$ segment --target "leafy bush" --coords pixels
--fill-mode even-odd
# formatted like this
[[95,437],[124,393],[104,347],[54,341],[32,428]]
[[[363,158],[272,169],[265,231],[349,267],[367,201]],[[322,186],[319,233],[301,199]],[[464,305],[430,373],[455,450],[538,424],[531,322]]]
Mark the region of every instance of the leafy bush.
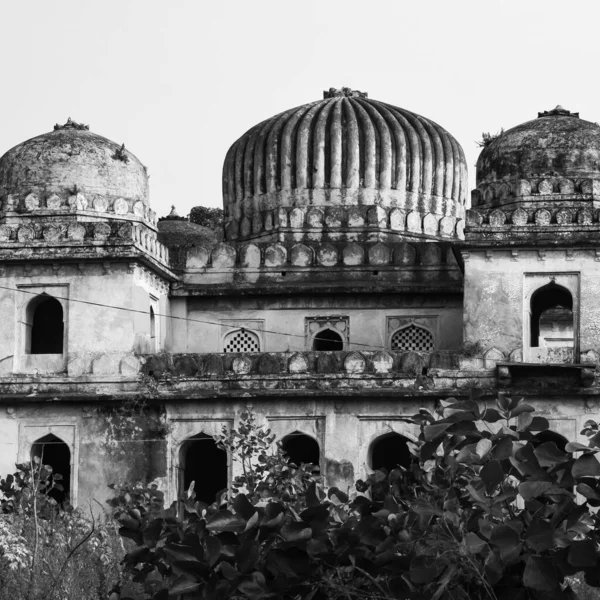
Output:
[[51,492],[60,487],[61,477],[48,465],[44,465],[35,457],[31,464],[17,464],[17,472],[0,480],[0,600],[47,600],[69,598],[85,600],[105,599],[119,576],[118,560],[125,550],[112,521],[105,519],[100,523],[67,505],[59,507]]
[[[569,583],[576,574],[587,586],[599,587],[598,518],[593,509],[600,506],[600,465],[595,456],[600,450],[600,431],[593,421],[586,424],[587,445],[571,442],[563,449],[539,436],[550,424],[525,403],[500,394],[493,408],[474,401],[442,401],[436,415],[424,410],[406,420],[420,426],[420,436],[409,444],[414,458],[410,468],[371,472],[366,481],[356,482],[357,494],[350,498],[336,487],[326,490],[310,466],[289,464],[280,447],[273,449],[271,433],[257,427],[252,415],[245,415],[239,428],[223,435],[218,441],[242,463],[242,475],[234,480],[234,489],[222,504],[207,505],[197,501],[193,490],[168,509],[162,509],[162,495],[156,489],[122,488],[111,502],[123,534],[137,545],[123,560],[124,570],[145,586],[147,596],[157,600],[175,597],[223,599],[291,598],[304,600],[409,598],[438,600],[556,598],[573,597]],[[131,597],[116,590],[112,599]]]

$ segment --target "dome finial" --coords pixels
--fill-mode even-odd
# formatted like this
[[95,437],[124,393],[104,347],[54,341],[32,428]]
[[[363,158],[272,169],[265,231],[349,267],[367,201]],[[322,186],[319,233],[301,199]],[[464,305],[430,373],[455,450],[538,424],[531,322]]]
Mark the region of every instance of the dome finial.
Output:
[[579,118],[579,113],[573,113],[559,105],[558,105],[552,110],[548,111],[538,112],[538,118],[556,116],[568,116],[576,118]]
[[73,129],[80,130],[89,130],[89,125],[78,123],[74,121],[69,117],[66,123],[62,125],[58,124],[55,124],[54,129],[55,130]]
[[325,99],[339,97],[351,97],[368,98],[368,93],[359,91],[357,90],[353,90],[349,87],[345,87],[338,89],[332,87],[332,88],[323,92],[323,98]]

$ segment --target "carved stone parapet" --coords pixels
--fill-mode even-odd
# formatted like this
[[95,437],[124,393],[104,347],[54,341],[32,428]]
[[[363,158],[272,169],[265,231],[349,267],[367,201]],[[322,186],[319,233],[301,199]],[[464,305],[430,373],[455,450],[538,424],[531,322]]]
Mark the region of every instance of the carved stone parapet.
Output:
[[378,267],[446,265],[450,268],[456,268],[456,260],[452,251],[447,245],[435,242],[395,243],[368,243],[352,241],[336,243],[285,243],[281,242],[256,244],[256,243],[241,244],[221,242],[210,248],[200,246],[188,249],[186,268],[191,270],[204,269],[222,270],[237,269],[272,269],[281,270],[284,266],[301,267],[357,267],[370,265]]
[[247,238],[270,234],[277,231],[303,232],[308,235],[319,233],[324,236],[338,233],[341,229],[353,232],[365,229],[371,231],[381,231],[391,234],[408,233],[453,239],[461,238],[462,228],[457,228],[463,214],[446,215],[441,212],[429,212],[401,207],[386,207],[379,205],[370,206],[366,205],[342,206],[284,206],[275,210],[267,209],[257,211],[250,206],[243,208],[246,212],[238,217],[229,220],[226,226],[227,239],[241,241]]

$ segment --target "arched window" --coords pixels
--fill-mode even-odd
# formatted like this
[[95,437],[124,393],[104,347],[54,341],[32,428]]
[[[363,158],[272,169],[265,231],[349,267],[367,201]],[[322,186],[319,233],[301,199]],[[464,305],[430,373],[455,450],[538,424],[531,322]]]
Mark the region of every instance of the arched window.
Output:
[[531,300],[531,316],[530,320],[531,332],[531,347],[574,347],[573,299],[571,293],[565,288],[552,282],[534,291]]
[[41,464],[51,466],[54,474],[59,474],[62,478],[54,482],[56,487],[50,491],[49,495],[60,504],[69,499],[71,478],[71,454],[68,445],[59,438],[51,433],[37,440],[32,446],[31,453],[32,458],[36,457],[40,459]]
[[313,339],[312,351],[339,351],[343,350],[343,339],[341,335],[335,331],[329,328],[320,331],[316,333]]
[[61,303],[45,293],[33,299],[27,307],[26,316],[27,333],[26,338],[26,353],[33,354],[62,354],[64,346],[64,333],[63,310]]
[[217,495],[228,487],[228,465],[227,454],[217,446],[214,439],[204,433],[200,433],[186,440],[181,446],[179,455],[180,473],[180,495],[188,490],[192,482],[195,482],[194,489],[197,500],[211,504],[217,500]]
[[156,327],[155,314],[154,310],[152,306],[150,306],[149,314],[150,318],[150,331],[151,347],[154,352],[157,350],[156,339]]
[[253,332],[243,328],[229,332],[225,337],[223,346],[225,353],[256,352],[260,352],[260,341],[258,336]]
[[290,462],[298,466],[302,464],[312,464],[319,467],[320,463],[320,450],[318,442],[308,435],[296,431],[282,438],[281,444],[282,448],[287,455]]
[[408,470],[411,462],[411,455],[408,447],[406,438],[394,432],[382,435],[373,441],[369,450],[369,463],[371,468],[375,470],[380,469],[385,469],[389,472],[395,468],[400,466]]
[[390,346],[392,351],[406,351],[429,352],[435,350],[433,334],[425,328],[412,324],[395,331],[390,338]]

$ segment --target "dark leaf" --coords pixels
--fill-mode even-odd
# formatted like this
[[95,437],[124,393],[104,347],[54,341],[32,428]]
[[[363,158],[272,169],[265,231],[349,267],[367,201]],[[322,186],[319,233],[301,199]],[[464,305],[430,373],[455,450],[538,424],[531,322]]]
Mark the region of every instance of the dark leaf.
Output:
[[487,542],[481,539],[477,534],[473,532],[468,532],[463,539],[463,540],[468,552],[472,554],[476,554],[480,552],[487,547]]
[[305,496],[308,507],[319,506],[320,502],[316,492],[316,483],[313,481],[309,486],[306,491]]
[[487,422],[492,423],[496,422],[504,418],[502,416],[495,408],[487,408],[484,413],[482,419]]
[[163,550],[170,560],[173,561],[199,562],[193,550],[190,546],[183,545],[170,543],[171,544],[166,544],[163,548]]
[[560,592],[560,587],[557,576],[557,570],[551,561],[540,557],[528,556],[523,576],[523,583],[528,588],[543,592]]
[[534,407],[525,403],[521,403],[514,408],[510,410],[510,418],[516,417],[524,413],[531,413],[535,412]]
[[524,431],[532,425],[534,418],[531,413],[521,413],[517,418],[517,431]]
[[237,588],[239,591],[249,598],[254,599],[260,598],[267,592],[265,578],[263,574],[257,571],[254,571],[249,578],[239,584]]
[[570,457],[558,448],[555,442],[551,441],[543,443],[534,449],[534,453],[541,467],[553,467],[559,464],[567,461]]
[[150,548],[154,548],[158,540],[159,540],[162,529],[163,523],[162,519],[155,519],[149,523],[147,527],[143,530],[143,539],[146,546]]
[[589,447],[585,445],[578,442],[570,442],[566,444],[565,448],[566,452],[571,453],[579,452],[580,451],[589,450]]
[[427,443],[443,435],[446,430],[453,424],[447,422],[445,423],[438,423],[430,425],[425,426],[423,429],[424,438]]
[[513,440],[509,437],[502,437],[494,447],[492,451],[493,457],[498,460],[503,460],[511,457],[513,452]]
[[174,597],[182,594],[189,593],[197,591],[201,587],[201,583],[197,582],[191,581],[185,576],[182,575],[177,579],[169,589],[169,597]]
[[232,565],[225,561],[222,561],[220,564],[221,573],[222,573],[225,579],[230,580],[237,578],[240,574]]
[[487,493],[491,494],[496,487],[504,480],[505,476],[502,466],[498,460],[489,460],[482,468],[479,475],[485,484]]
[[504,524],[494,525],[491,533],[490,542],[502,550],[507,550],[519,545],[519,534],[510,526]]
[[530,547],[537,552],[542,552],[548,550],[553,547],[554,527],[548,523],[548,522],[535,517],[527,529],[525,538],[528,545]]
[[252,517],[256,510],[247,498],[245,494],[240,494],[236,496],[233,502],[233,507],[236,513],[243,517],[246,521]]
[[544,481],[526,481],[519,484],[518,489],[520,494],[525,501],[542,495],[546,492],[552,488],[552,483]]
[[246,520],[240,515],[234,515],[228,510],[221,510],[214,514],[207,522],[206,527],[209,531],[216,532],[223,532],[227,531],[234,532],[240,532],[244,530],[246,525]]
[[416,556],[411,560],[409,573],[411,581],[416,584],[426,584],[433,581],[444,566],[441,560],[437,560],[433,557],[421,556]]
[[572,474],[575,478],[600,476],[600,464],[593,454],[587,454],[577,458],[572,468]]
[[582,540],[580,541],[573,541],[569,550],[568,559],[568,563],[576,567],[595,567],[597,559],[594,540]]
[[295,523],[291,523],[282,527],[280,532],[285,541],[290,542],[295,542],[303,540],[309,540],[312,536],[312,530],[305,522],[297,522]]
[[510,410],[512,403],[511,399],[509,397],[502,393],[498,393],[496,403],[499,409],[505,412],[509,410]]
[[549,424],[548,420],[543,417],[535,416],[532,421],[528,428],[531,431],[545,431],[549,429]]
[[206,558],[210,566],[214,566],[220,556],[221,552],[221,542],[217,537],[209,535],[205,537],[204,541],[206,545]]

